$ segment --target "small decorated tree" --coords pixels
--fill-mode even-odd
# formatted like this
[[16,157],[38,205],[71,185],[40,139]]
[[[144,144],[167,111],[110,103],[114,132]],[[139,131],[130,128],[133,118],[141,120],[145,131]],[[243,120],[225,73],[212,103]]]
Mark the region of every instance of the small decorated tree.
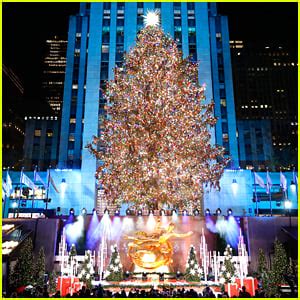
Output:
[[82,266],[81,271],[78,276],[81,282],[82,282],[87,286],[85,287],[91,288],[92,286],[92,281],[94,277],[94,271],[93,264],[91,256],[91,252],[92,251],[88,250],[85,255],[84,261]]
[[258,271],[257,269],[260,278],[261,278],[262,285],[262,289],[265,290],[266,290],[269,284],[269,280],[268,271],[266,263],[266,259],[264,251],[261,249],[259,249],[258,266]]
[[266,292],[267,297],[278,297],[280,296],[280,292],[279,290],[280,284],[284,283],[284,275],[286,272],[288,265],[288,261],[286,253],[284,248],[282,244],[276,238],[274,245],[274,255],[269,276],[270,280]]
[[197,260],[196,253],[194,246],[192,245],[190,248],[190,250],[188,258],[186,265],[185,279],[188,281],[200,281],[203,272],[199,265]]
[[116,244],[113,248],[113,249],[110,262],[105,273],[105,279],[109,281],[121,281],[123,278],[123,267],[120,260],[120,257]]
[[44,282],[45,266],[45,256],[44,249],[42,246],[39,251],[38,256],[36,262],[34,266],[34,280],[37,285],[42,286],[43,286]]
[[219,280],[221,284],[223,284],[233,282],[235,281],[235,271],[236,273],[235,267],[232,261],[232,249],[228,244],[224,252],[224,263],[221,269],[220,279]]
[[69,269],[69,275],[71,275],[71,274],[75,276],[77,272],[76,273],[77,267],[77,261],[76,259],[77,253],[75,244],[72,244],[70,249],[68,261]]
[[34,272],[33,267],[34,263],[33,258],[33,247],[31,238],[30,238],[26,240],[22,246],[22,249],[18,258],[15,266],[13,270],[11,271],[9,280],[11,288],[15,288],[33,283],[33,276]]

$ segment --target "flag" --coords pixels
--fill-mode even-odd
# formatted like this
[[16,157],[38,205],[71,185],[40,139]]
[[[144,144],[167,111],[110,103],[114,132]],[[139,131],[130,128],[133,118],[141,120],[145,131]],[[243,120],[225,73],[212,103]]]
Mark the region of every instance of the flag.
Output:
[[280,185],[284,192],[287,190],[287,180],[284,174],[280,171]]
[[7,191],[7,186],[5,181],[3,181],[2,184],[2,198],[4,201]]
[[37,182],[38,181],[42,183],[45,189],[47,189],[47,185],[42,179],[38,173],[35,167],[34,174],[34,182]]
[[268,171],[267,172],[267,177],[266,175],[267,180],[266,189],[266,193],[269,194],[272,186],[273,185]]
[[263,178],[259,176],[255,171],[254,174],[254,183],[259,185],[260,187],[265,188],[265,186]]
[[295,175],[295,170],[293,170],[293,181],[297,186],[298,184],[298,179],[296,173]]
[[10,196],[13,191],[12,181],[10,176],[7,170],[6,181],[6,196],[9,197],[10,197]]
[[52,177],[50,173],[50,171],[48,168],[48,188],[50,187],[50,183],[51,183],[54,189],[57,193],[60,193]]
[[32,189],[33,190],[35,190],[37,188],[35,184],[32,181],[27,175],[26,176],[22,170],[21,173],[20,183],[25,185]]

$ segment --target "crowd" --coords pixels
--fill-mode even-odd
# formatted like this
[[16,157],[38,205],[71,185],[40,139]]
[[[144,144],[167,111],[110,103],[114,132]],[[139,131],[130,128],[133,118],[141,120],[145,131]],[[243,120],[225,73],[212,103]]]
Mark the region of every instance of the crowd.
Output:
[[[100,284],[98,287],[90,289],[84,287],[79,291],[72,295],[68,294],[64,297],[69,298],[229,298],[228,292],[224,292],[215,294],[210,287],[207,287],[202,290],[202,292],[198,292],[194,289],[174,288],[164,288],[159,290],[152,288],[150,290],[138,289],[134,288],[126,291],[124,289],[120,289],[120,291],[112,291],[108,289],[104,289]],[[48,292],[47,286],[42,287],[44,288],[38,287],[24,290],[23,292],[19,294],[15,292],[10,295],[10,298],[62,298],[59,291],[51,295]],[[239,298],[249,298],[252,296],[247,292],[245,287],[243,287],[239,294]],[[259,298],[264,297],[264,295],[258,291],[255,296]]]

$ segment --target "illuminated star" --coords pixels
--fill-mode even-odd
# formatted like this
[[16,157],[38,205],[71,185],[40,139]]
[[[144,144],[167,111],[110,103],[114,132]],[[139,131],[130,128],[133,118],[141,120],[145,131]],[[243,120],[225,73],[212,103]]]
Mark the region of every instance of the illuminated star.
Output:
[[144,21],[144,23],[145,27],[150,26],[159,26],[159,13],[156,9],[155,11],[147,11],[147,13],[144,17],[143,15]]

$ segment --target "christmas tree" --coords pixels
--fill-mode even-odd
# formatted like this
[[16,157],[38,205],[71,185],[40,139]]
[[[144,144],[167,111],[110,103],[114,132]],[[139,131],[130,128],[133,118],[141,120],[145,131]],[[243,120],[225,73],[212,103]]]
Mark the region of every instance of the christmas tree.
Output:
[[125,57],[124,65],[115,69],[114,80],[110,81],[103,96],[107,102],[106,108],[108,116],[103,122],[100,137],[94,137],[93,142],[87,146],[101,163],[95,174],[105,191],[105,196],[109,203],[131,202],[138,204],[159,205],[166,203],[182,207],[201,205],[201,200],[203,183],[210,182],[217,185],[228,159],[223,159],[223,148],[212,146],[210,142],[211,134],[209,129],[215,126],[216,120],[213,115],[214,104],[206,102],[204,92],[206,87],[198,85],[198,63],[191,62],[189,58],[183,59],[174,40],[163,32],[156,24],[149,25],[143,28],[137,38],[136,45]]
[[224,263],[221,269],[220,279],[219,280],[221,284],[233,282],[235,281],[235,267],[232,261],[232,249],[228,244],[224,252]]
[[186,265],[185,279],[188,281],[200,281],[203,272],[199,265],[197,260],[196,253],[194,246],[191,246],[188,258]]
[[37,285],[42,286],[44,285],[45,264],[45,256],[44,249],[42,246],[39,251],[37,260],[35,264],[34,273],[34,281],[35,281]]
[[264,251],[261,249],[259,249],[258,264],[258,273],[261,279],[262,285],[262,289],[265,290],[266,290],[269,284],[268,271],[266,263],[266,259]]
[[268,297],[280,297],[280,293],[279,289],[280,285],[284,283],[284,274],[286,274],[286,271],[288,267],[288,261],[286,253],[284,248],[282,244],[276,238],[274,245],[274,256],[272,262],[271,269],[269,273],[269,282],[268,287],[266,293]]
[[84,282],[87,287],[90,288],[92,287],[92,281],[94,277],[94,271],[93,264],[91,256],[91,252],[92,251],[88,250],[85,255],[84,261],[82,266],[81,271],[78,276],[79,276],[80,281]]
[[105,279],[108,281],[121,281],[123,278],[123,268],[120,260],[120,256],[116,246],[114,246],[113,249],[110,262],[105,273]]
[[33,265],[34,267],[33,254],[33,247],[31,238],[28,238],[24,243],[20,252],[20,256],[18,258],[15,266],[10,275],[10,285],[12,288],[16,288],[20,286],[26,285],[33,284],[33,276],[34,272]]

